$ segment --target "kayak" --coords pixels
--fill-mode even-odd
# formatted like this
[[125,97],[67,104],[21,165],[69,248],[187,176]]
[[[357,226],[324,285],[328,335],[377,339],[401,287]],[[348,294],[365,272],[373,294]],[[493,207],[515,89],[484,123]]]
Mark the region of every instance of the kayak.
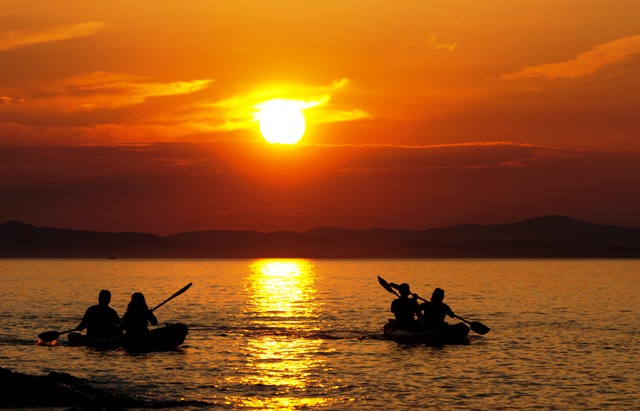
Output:
[[188,327],[181,323],[177,323],[153,329],[146,333],[130,337],[123,335],[94,339],[90,339],[85,335],[73,332],[68,335],[68,341],[70,346],[84,346],[102,349],[111,349],[123,347],[127,352],[137,352],[167,351],[174,350],[183,343],[188,332]]
[[86,335],[75,332],[68,333],[68,342],[70,346],[83,346],[96,348],[103,349],[109,349],[121,347],[124,336],[120,335],[108,337],[98,338],[88,338]]
[[139,353],[157,351],[167,351],[174,350],[185,341],[188,331],[188,327],[182,323],[179,323],[153,329],[147,333],[135,336],[131,338],[124,338],[123,345],[126,351]]
[[382,329],[384,333],[384,338],[402,343],[421,343],[436,346],[446,344],[468,344],[467,336],[470,329],[465,323],[459,323],[448,325],[439,329],[424,329],[418,328],[409,330],[399,329],[395,329],[395,319],[389,319]]

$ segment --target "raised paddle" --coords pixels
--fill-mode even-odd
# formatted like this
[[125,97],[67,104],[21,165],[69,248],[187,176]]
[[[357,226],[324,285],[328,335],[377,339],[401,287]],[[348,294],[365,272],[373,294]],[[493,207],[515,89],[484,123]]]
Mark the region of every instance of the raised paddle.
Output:
[[[457,315],[454,317],[468,324],[473,331],[481,335],[487,334],[490,330],[490,328],[483,324],[477,321],[469,321]],[[398,296],[394,289],[399,289],[399,285],[393,283],[389,283],[385,280],[378,275],[378,280],[381,285],[388,291]],[[418,299],[426,302],[430,302],[429,301],[417,295]],[[409,293],[415,295],[415,293]]]
[[381,285],[389,292],[394,294],[397,296],[399,296],[388,282],[385,281],[382,277],[378,276],[378,280]]
[[[56,340],[63,334],[71,332],[75,330],[75,328],[70,330],[60,332],[58,331],[50,331],[44,332],[39,334],[38,337],[41,341],[45,343],[49,343]],[[170,297],[149,311],[154,311],[174,298],[182,294],[186,291],[191,287],[192,283],[190,283],[175,293]]]
[[182,294],[188,290],[191,287],[192,283],[189,283],[184,287],[180,290],[175,293],[170,297],[150,310],[150,311],[154,311],[160,307],[174,298]]

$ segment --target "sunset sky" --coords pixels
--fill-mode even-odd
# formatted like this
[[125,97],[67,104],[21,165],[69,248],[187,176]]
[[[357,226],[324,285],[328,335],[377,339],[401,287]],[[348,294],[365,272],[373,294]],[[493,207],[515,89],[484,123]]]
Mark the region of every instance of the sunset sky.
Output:
[[[0,0],[0,221],[17,220],[39,226],[108,231],[136,231],[165,234],[204,229],[305,230],[321,226],[419,229],[465,223],[494,224],[554,213],[599,223],[640,227],[640,0],[462,0],[458,1],[404,0],[200,0],[72,1]],[[255,107],[273,98],[298,101],[306,120],[306,132],[297,145],[268,144],[260,133]]]

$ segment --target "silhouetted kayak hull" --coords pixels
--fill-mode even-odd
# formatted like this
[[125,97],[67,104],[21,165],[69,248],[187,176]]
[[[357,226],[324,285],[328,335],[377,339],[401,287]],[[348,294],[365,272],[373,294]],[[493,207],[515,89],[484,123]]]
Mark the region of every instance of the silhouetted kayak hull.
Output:
[[129,339],[125,338],[123,345],[128,352],[141,352],[164,351],[174,350],[184,342],[188,332],[188,327],[183,324],[180,323],[154,329],[147,333]]
[[391,320],[383,326],[384,338],[402,343],[422,343],[430,345],[457,344],[468,344],[467,336],[470,329],[465,323],[458,323],[445,326],[444,328],[432,330],[423,329],[405,330],[395,328],[395,320]]
[[84,346],[93,347],[101,349],[110,349],[123,347],[126,351],[133,352],[169,351],[175,349],[183,343],[188,333],[188,327],[182,323],[177,323],[158,328],[152,329],[147,333],[131,337],[121,336],[117,336],[98,339],[90,339],[79,333],[70,333],[68,336],[68,341],[71,346]]
[[103,349],[108,349],[117,348],[122,346],[123,336],[118,336],[99,338],[89,338],[85,335],[73,332],[68,335],[68,341],[69,345],[74,346],[82,346],[98,348]]

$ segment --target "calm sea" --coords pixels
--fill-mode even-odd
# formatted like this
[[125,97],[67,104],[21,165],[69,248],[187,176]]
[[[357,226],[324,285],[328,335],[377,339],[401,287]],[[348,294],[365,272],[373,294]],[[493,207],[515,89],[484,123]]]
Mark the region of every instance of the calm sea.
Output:
[[[602,410],[640,410],[640,260],[197,260],[0,260],[0,318],[0,366],[37,376],[56,370],[89,379],[93,385],[143,399],[199,401],[200,405],[180,409],[287,410],[316,409],[339,410]],[[37,334],[49,330],[66,330],[75,327],[87,307],[97,302],[98,291],[104,288],[112,290],[112,306],[122,315],[133,291],[143,291],[150,306],[156,305],[190,282],[194,284],[187,292],[155,311],[160,322],[184,322],[191,328],[185,344],[179,351],[136,355],[117,350],[107,352],[68,346],[63,337],[55,347],[36,346]],[[435,286],[446,289],[446,301],[458,315],[490,326],[492,331],[484,336],[470,333],[470,345],[435,347],[399,344],[382,339],[380,328],[390,316],[389,307],[393,296],[378,284],[377,275],[392,283],[409,282],[413,291],[428,297]]]

